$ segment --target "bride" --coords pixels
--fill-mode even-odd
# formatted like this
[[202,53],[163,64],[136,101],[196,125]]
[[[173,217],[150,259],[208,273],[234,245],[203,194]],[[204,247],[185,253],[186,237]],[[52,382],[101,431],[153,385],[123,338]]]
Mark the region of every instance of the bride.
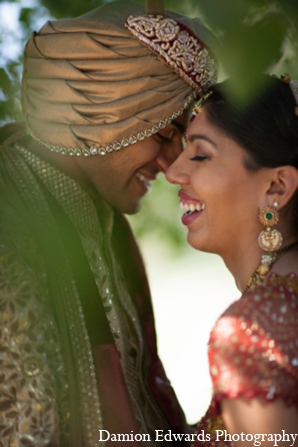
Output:
[[167,181],[181,186],[179,196],[185,212],[181,220],[188,230],[187,241],[195,249],[220,255],[234,277],[242,297],[228,308],[218,320],[212,330],[208,347],[210,368],[213,385],[213,398],[208,411],[198,426],[197,445],[238,446],[297,445],[298,407],[298,85],[288,75],[283,75],[281,80],[264,75],[262,80],[267,86],[246,106],[231,101],[225,93],[227,85],[232,86],[232,79],[214,87],[195,106],[187,134],[185,150],[167,171]]

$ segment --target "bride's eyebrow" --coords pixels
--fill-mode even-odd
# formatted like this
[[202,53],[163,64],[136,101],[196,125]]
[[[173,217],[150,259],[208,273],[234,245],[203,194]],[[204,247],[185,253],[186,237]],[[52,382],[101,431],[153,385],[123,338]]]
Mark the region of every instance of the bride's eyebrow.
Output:
[[199,139],[207,141],[209,143],[215,147],[217,147],[217,145],[212,139],[207,136],[203,134],[192,134],[188,136],[188,141],[192,143],[196,140]]

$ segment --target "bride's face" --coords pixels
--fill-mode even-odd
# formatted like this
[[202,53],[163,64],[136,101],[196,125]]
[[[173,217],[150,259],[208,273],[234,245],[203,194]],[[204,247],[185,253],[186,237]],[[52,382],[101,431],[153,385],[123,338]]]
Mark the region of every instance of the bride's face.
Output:
[[191,246],[199,250],[218,254],[223,256],[241,244],[257,243],[257,238],[261,228],[258,219],[258,210],[262,205],[264,198],[264,194],[268,187],[264,179],[263,169],[256,171],[249,171],[244,164],[244,159],[249,157],[244,150],[221,130],[210,123],[203,110],[189,126],[187,134],[188,140],[185,150],[171,166],[166,173],[167,181],[181,185],[180,196],[180,207],[184,207],[183,223],[188,229],[187,239]]

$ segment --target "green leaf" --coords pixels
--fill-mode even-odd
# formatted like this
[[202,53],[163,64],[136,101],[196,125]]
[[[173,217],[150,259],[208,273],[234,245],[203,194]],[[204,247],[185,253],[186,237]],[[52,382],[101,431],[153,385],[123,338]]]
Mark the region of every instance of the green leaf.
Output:
[[40,3],[48,9],[51,15],[57,19],[63,18],[67,18],[76,17],[81,15],[93,9],[97,8],[108,1],[104,0],[84,0],[86,1],[78,0],[40,0]]
[[7,95],[11,93],[11,80],[8,74],[4,68],[0,68],[0,87],[4,94]]
[[235,82],[233,88],[230,94],[240,99],[247,100],[254,92],[257,92],[258,88],[255,83],[260,73],[265,72],[282,57],[282,46],[285,40],[286,34],[286,28],[283,21],[274,15],[269,18],[268,17],[251,26],[244,25],[235,27],[226,32],[222,39],[222,50],[220,54],[220,59],[228,75],[234,78]]
[[28,26],[30,26],[31,22],[30,19],[33,11],[32,8],[22,8],[20,12],[19,19],[20,22],[22,22]]

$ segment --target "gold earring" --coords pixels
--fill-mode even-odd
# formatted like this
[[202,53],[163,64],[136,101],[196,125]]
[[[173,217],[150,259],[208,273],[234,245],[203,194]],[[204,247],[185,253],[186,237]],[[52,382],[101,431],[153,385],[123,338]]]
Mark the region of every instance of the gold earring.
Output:
[[267,252],[273,252],[279,249],[282,244],[283,240],[281,233],[278,230],[270,228],[277,224],[279,220],[279,213],[277,209],[278,203],[274,202],[273,206],[267,206],[260,210],[259,217],[260,222],[267,228],[261,232],[258,239],[259,244],[262,249]]
[[278,230],[270,228],[278,223],[279,219],[279,213],[277,209],[278,203],[274,201],[273,206],[267,206],[260,210],[259,215],[259,219],[262,224],[267,228],[261,232],[258,239],[259,246],[267,253],[263,254],[262,257],[261,264],[258,269],[258,273],[261,277],[266,275],[270,270],[271,266],[277,258],[279,253],[277,251],[282,244],[283,240],[281,233]]
[[258,240],[260,246],[266,253],[262,254],[261,264],[255,271],[244,289],[243,294],[245,294],[253,285],[258,284],[264,279],[269,272],[273,263],[275,262],[280,255],[288,251],[298,244],[297,242],[285,248],[279,249],[281,247],[283,240],[281,233],[278,230],[270,228],[278,223],[279,219],[279,213],[277,209],[279,203],[274,201],[273,206],[265,206],[259,213],[259,221],[267,228],[260,233]]

